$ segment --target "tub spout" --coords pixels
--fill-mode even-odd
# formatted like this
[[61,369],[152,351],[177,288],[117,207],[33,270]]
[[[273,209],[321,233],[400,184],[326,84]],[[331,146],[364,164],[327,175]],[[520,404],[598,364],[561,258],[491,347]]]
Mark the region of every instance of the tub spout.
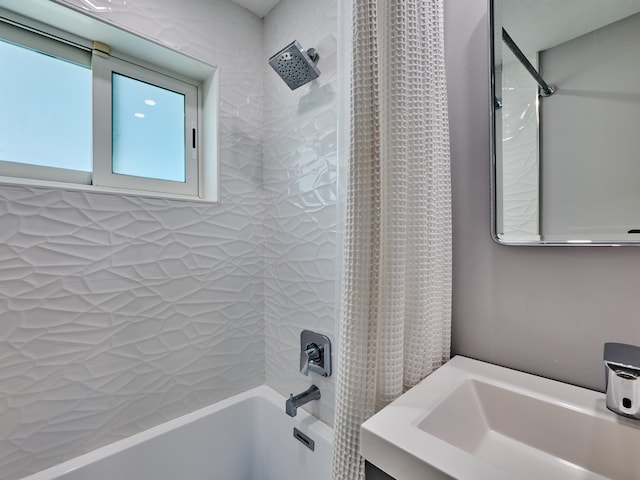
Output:
[[289,399],[286,401],[286,405],[285,409],[287,414],[292,417],[295,417],[297,413],[297,408],[313,400],[318,400],[321,398],[321,394],[319,388],[313,384],[309,389],[295,396],[291,394]]

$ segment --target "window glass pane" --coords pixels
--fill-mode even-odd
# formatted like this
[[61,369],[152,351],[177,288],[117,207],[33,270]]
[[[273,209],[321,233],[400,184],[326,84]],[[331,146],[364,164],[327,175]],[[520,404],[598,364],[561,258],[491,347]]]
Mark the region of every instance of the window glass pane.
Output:
[[84,67],[0,40],[0,63],[2,70],[0,77],[0,160],[43,166],[91,172],[92,115],[91,108],[92,102],[91,69]]
[[185,100],[184,95],[127,77],[113,72],[112,77],[112,110],[113,114],[112,163],[112,173],[148,178],[181,182],[186,182]]

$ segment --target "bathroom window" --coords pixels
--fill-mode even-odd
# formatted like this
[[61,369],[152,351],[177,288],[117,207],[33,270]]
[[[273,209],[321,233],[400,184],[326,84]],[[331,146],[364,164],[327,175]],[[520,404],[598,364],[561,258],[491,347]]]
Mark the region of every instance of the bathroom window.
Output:
[[198,173],[201,169],[199,129],[201,110],[199,100],[202,81],[164,70],[137,58],[111,51],[107,45],[82,40],[61,38],[33,27],[2,19],[0,23],[0,63],[3,73],[0,77],[0,176],[17,179],[22,183],[84,185],[88,188],[104,191],[174,196],[180,198],[204,198]]

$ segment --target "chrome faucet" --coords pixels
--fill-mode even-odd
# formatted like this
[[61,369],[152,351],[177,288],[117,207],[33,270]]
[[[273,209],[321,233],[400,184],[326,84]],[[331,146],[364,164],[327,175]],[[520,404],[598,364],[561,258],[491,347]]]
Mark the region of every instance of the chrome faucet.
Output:
[[606,406],[615,413],[635,419],[640,419],[640,347],[636,346],[618,343],[605,343],[604,352],[604,359],[606,375]]
[[313,400],[318,400],[321,398],[321,394],[319,388],[313,384],[309,389],[295,396],[291,394],[289,399],[286,401],[286,405],[285,409],[287,414],[292,417],[295,417],[297,413],[297,409],[303,405]]

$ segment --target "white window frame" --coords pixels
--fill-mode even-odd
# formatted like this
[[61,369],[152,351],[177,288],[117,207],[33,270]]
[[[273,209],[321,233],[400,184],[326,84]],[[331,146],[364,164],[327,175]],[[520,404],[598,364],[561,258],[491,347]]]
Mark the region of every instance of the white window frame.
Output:
[[[0,183],[42,186],[68,189],[218,203],[219,179],[218,127],[219,103],[217,68],[147,39],[108,24],[71,6],[48,1],[16,2],[8,0],[0,0],[0,20],[19,26],[17,30],[26,29],[28,38],[42,35],[46,42],[58,43],[65,49],[77,50],[90,58],[93,42],[87,38],[99,38],[116,47],[108,60],[119,73],[162,87],[157,79],[169,79],[169,84],[175,81],[188,83],[190,89],[195,88],[195,105],[190,101],[187,114],[189,120],[185,121],[186,155],[188,181],[184,183],[114,174],[110,173],[111,157],[109,153],[109,172],[118,182],[101,181],[102,166],[105,150],[111,151],[111,108],[106,110],[109,114],[108,140],[103,137],[94,142],[93,173],[0,161]],[[67,55],[36,48],[44,53],[78,63]],[[104,131],[96,125],[104,125],[105,116],[101,116],[97,124],[94,112],[93,132]],[[139,72],[145,75],[150,71],[158,72],[156,79],[139,78]],[[120,69],[122,65],[128,65],[136,71],[135,75]],[[95,61],[97,54],[94,50],[92,63],[101,64],[104,58]],[[33,48],[22,41],[12,42]],[[195,148],[191,145],[195,128]],[[134,180],[122,182],[127,176]],[[174,83],[169,89],[176,91]],[[157,182],[166,184],[159,188]],[[93,179],[97,170],[98,180]],[[94,77],[93,88],[97,85]]]

